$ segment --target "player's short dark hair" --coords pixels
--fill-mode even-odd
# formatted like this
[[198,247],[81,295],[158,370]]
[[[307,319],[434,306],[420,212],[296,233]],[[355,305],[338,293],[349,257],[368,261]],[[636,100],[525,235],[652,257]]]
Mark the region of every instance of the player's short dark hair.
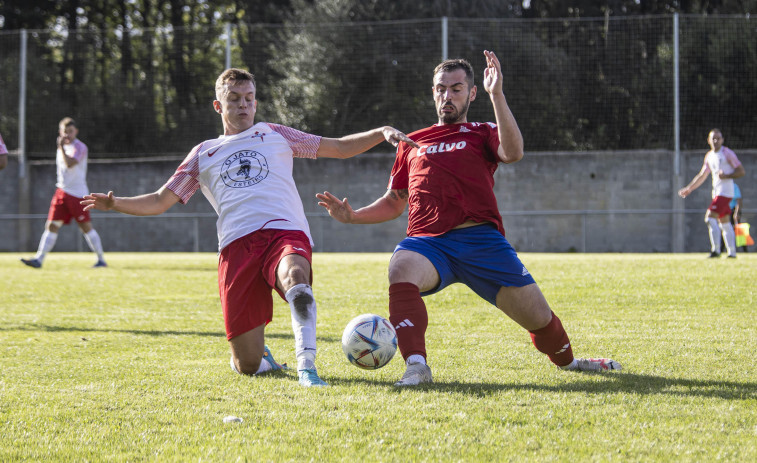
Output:
[[65,128],[72,126],[77,127],[77,125],[74,119],[70,117],[64,117],[59,123],[59,127],[61,126]]
[[217,98],[219,98],[223,93],[227,85],[231,82],[250,81],[255,88],[256,86],[254,75],[248,71],[236,68],[229,68],[222,72],[217,79],[215,89]]
[[450,72],[459,69],[463,69],[466,75],[466,79],[469,89],[472,89],[474,85],[474,71],[472,65],[467,60],[458,58],[459,59],[448,59],[440,63],[434,70],[434,76],[441,72]]

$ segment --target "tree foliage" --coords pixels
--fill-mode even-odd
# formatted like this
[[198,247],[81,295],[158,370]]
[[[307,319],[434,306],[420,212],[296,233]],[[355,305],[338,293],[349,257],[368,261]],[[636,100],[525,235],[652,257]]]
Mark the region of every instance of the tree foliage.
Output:
[[[441,58],[441,16],[449,17],[450,55],[470,59],[479,75],[484,66],[481,49],[494,48],[503,60],[507,94],[531,149],[613,149],[671,147],[672,21],[648,16],[683,12],[682,26],[690,27],[681,39],[682,112],[690,120],[682,132],[684,146],[698,146],[712,122],[713,108],[730,141],[754,142],[757,54],[754,27],[745,16],[733,20],[726,29],[709,20],[712,14],[741,14],[757,12],[757,0],[608,0],[604,1],[512,0],[431,0],[419,2],[392,0],[210,0],[189,3],[178,0],[73,0],[68,2],[0,0],[0,73],[4,90],[0,96],[0,131],[10,146],[17,146],[19,45],[17,29],[29,29],[27,121],[27,151],[34,156],[49,156],[58,119],[70,115],[79,121],[82,135],[94,153],[129,154],[183,153],[200,140],[218,135],[221,122],[211,107],[215,77],[224,68],[227,24],[232,26],[232,64],[250,69],[258,78],[259,118],[330,137],[389,123],[409,132],[435,122],[430,91],[431,71]],[[471,120],[492,120],[491,106],[480,101],[471,106]]]

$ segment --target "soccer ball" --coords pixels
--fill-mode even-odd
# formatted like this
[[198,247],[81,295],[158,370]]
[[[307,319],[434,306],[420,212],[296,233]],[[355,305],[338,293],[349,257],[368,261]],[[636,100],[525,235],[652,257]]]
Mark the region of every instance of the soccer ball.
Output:
[[396,352],[397,346],[396,332],[388,320],[378,315],[372,314],[364,314],[352,319],[345,329],[342,339],[343,350],[349,361],[354,365],[363,369],[377,369],[382,367],[390,361]]

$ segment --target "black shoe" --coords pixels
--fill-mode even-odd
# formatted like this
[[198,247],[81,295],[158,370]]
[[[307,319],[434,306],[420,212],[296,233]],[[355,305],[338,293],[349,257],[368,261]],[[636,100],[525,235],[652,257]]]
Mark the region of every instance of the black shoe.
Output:
[[720,253],[715,252],[711,252],[709,256],[709,258],[719,258],[721,256]]
[[732,258],[734,259],[738,256],[734,255],[728,255],[727,258]]
[[27,259],[21,258],[20,260],[26,265],[35,268],[39,268],[43,265],[42,264],[37,258]]

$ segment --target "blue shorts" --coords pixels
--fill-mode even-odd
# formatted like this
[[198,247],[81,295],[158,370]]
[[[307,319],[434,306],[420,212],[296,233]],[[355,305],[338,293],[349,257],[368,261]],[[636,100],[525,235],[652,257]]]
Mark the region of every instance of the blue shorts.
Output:
[[430,291],[422,292],[422,296],[433,294],[454,283],[464,283],[478,295],[492,304],[496,306],[496,296],[501,287],[506,286],[520,287],[535,283],[533,278],[519,259],[514,249],[494,225],[487,224],[466,228],[452,230],[442,235],[433,237],[408,237],[397,245],[394,252],[405,250],[416,252],[428,258],[437,270],[441,280],[438,286]]

